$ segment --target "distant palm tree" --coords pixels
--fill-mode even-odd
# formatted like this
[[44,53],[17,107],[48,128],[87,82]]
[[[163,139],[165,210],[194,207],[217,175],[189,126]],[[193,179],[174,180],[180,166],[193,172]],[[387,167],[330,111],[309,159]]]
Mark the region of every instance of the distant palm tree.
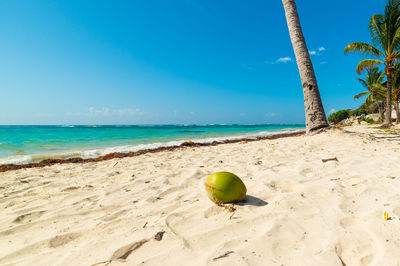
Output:
[[396,60],[400,59],[400,54],[398,50],[400,46],[400,9],[399,11],[400,0],[389,0],[386,5],[384,14],[380,15],[373,15],[369,24],[369,29],[372,40],[374,46],[363,42],[354,42],[350,44],[344,49],[344,53],[346,54],[350,52],[358,52],[367,55],[371,55],[380,59],[367,59],[360,62],[357,67],[357,72],[361,73],[363,69],[372,66],[385,65],[385,72],[387,76],[386,110],[384,125],[389,127],[391,124],[392,96],[392,79],[394,71],[394,64]]
[[306,129],[307,133],[329,126],[326,117],[322,103],[313,67],[305,41],[302,31],[296,5],[294,0],[282,0],[284,8],[290,36],[296,59],[299,71],[303,89],[306,121]]
[[393,103],[395,108],[396,114],[396,124],[399,124],[400,122],[400,112],[399,108],[400,92],[400,63],[397,63],[395,66],[395,71],[393,77],[393,82],[392,87],[393,85],[393,91],[392,95],[393,97]]
[[377,104],[379,115],[379,119],[381,122],[383,111],[384,106],[384,102],[386,95],[386,90],[383,81],[385,77],[385,73],[382,71],[380,71],[378,67],[366,67],[367,74],[365,79],[358,78],[357,81],[359,81],[362,86],[367,90],[354,96],[354,99],[358,99],[367,96],[365,100],[365,105],[368,106],[373,103]]

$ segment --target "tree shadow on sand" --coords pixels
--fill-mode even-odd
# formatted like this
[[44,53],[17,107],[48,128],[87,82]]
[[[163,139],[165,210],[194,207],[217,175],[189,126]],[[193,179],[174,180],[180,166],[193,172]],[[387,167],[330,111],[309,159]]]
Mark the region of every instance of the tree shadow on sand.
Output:
[[261,199],[254,196],[248,195],[246,195],[246,197],[243,201],[236,203],[236,205],[243,206],[249,206],[247,205],[253,206],[257,206],[262,207],[260,206],[265,206],[269,203]]

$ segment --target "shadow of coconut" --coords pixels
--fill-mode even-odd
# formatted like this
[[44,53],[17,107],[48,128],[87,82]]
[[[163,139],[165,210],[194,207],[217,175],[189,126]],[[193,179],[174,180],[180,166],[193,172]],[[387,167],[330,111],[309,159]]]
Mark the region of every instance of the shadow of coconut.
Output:
[[254,206],[265,206],[269,203],[261,199],[254,196],[248,195],[246,195],[245,199],[243,201],[236,203],[236,205],[243,206],[249,206],[247,205]]

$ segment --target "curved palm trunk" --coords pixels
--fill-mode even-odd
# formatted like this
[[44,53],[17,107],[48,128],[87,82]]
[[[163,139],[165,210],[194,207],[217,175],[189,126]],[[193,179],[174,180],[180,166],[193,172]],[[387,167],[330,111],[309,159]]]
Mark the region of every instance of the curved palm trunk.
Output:
[[387,77],[387,85],[386,110],[385,115],[384,126],[390,127],[388,126],[390,126],[392,122],[391,120],[392,102],[392,73],[389,71],[388,70]]
[[[394,106],[396,113],[396,124],[399,124],[400,122],[400,117],[399,102],[398,96],[396,96],[394,98]],[[395,94],[396,95],[397,95],[397,90]]]
[[290,36],[296,59],[299,71],[303,89],[306,121],[306,129],[307,133],[322,128],[329,126],[327,122],[325,113],[323,108],[317,83],[313,67],[305,41],[302,31],[296,5],[294,0],[282,0],[284,8],[289,31]]

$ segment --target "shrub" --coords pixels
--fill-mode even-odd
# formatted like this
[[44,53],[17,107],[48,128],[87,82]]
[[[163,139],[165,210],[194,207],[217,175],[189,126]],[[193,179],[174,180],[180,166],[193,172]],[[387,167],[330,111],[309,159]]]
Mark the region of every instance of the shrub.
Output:
[[369,113],[364,109],[359,108],[359,109],[354,110],[349,112],[349,116],[360,116],[364,114],[365,115],[366,115]]
[[332,123],[336,124],[345,119],[349,118],[349,110],[340,110],[336,112],[329,115],[328,120],[331,124]]
[[369,124],[373,124],[376,122],[371,118],[366,118],[363,120]]

